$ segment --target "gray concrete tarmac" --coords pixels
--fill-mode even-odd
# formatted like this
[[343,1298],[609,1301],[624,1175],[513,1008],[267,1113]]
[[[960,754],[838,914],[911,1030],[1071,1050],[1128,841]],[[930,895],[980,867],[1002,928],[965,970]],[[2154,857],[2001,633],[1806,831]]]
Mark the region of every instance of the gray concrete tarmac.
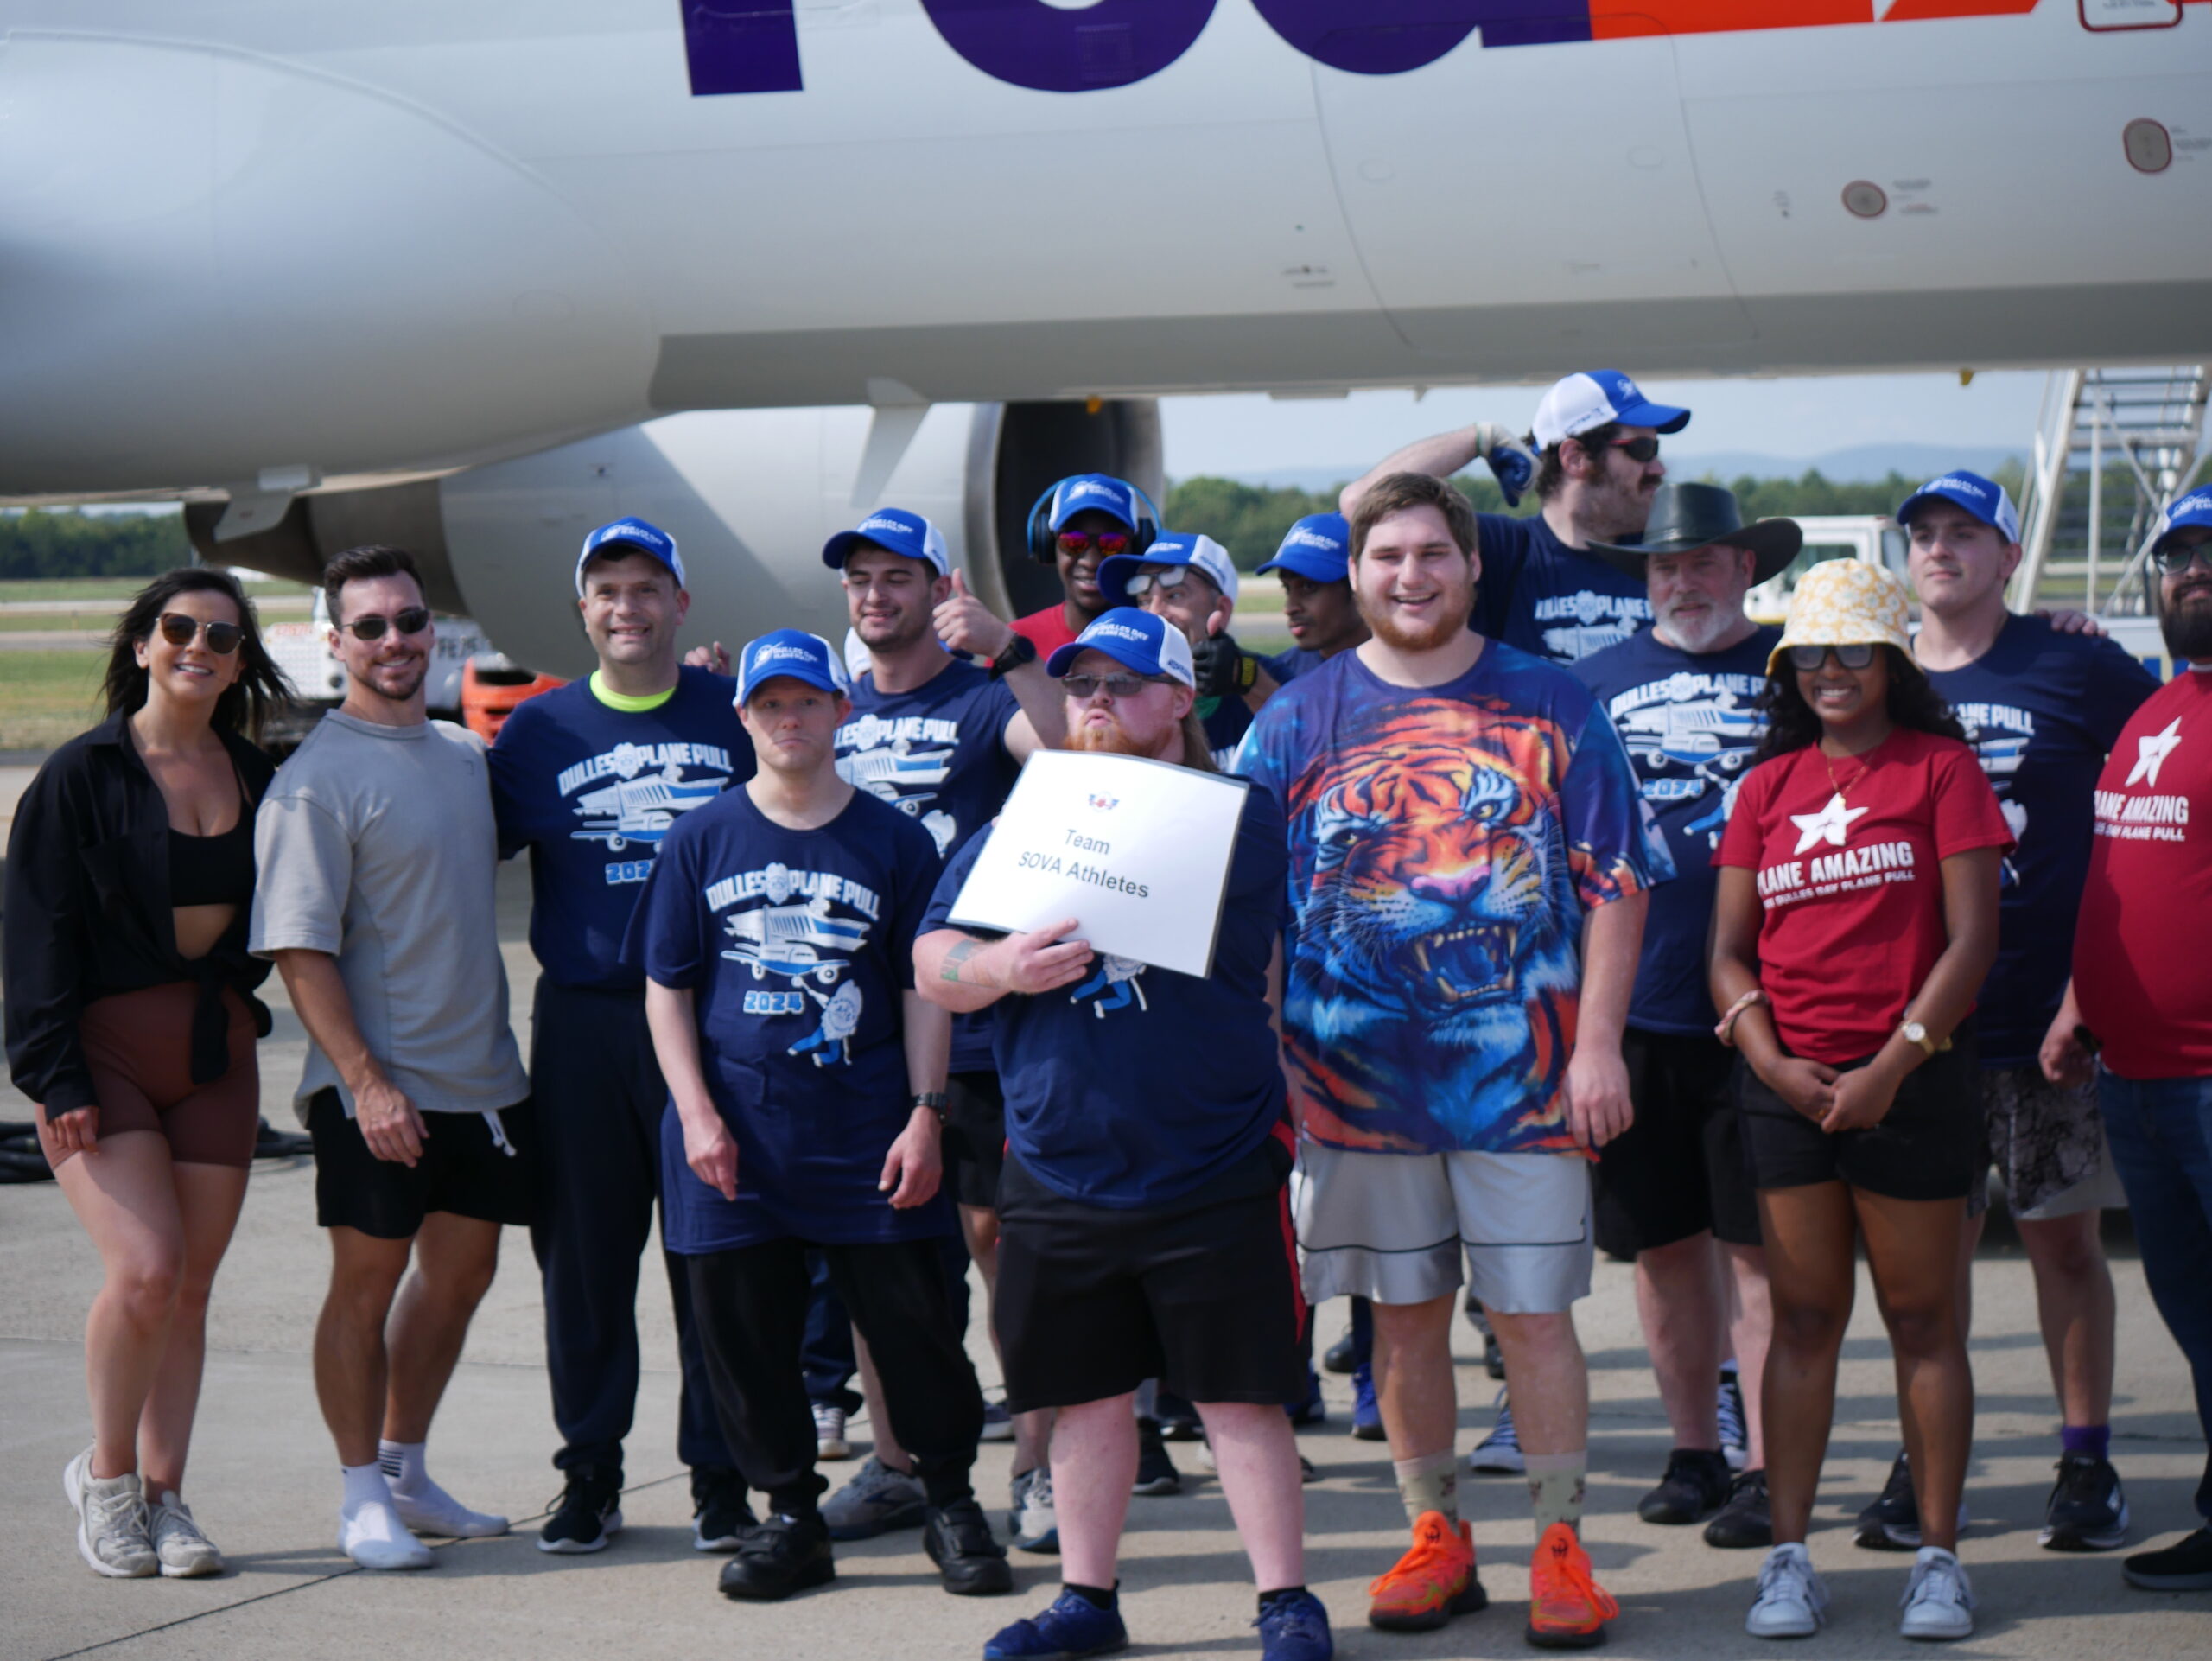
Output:
[[[1055,1594],[1055,1560],[1015,1553],[1016,1594],[990,1601],[945,1596],[913,1531],[838,1549],[838,1581],[779,1605],[732,1605],[714,1591],[719,1560],[692,1552],[685,1473],[675,1457],[673,1343],[664,1283],[649,1271],[639,1301],[647,1370],[629,1446],[626,1531],[604,1554],[582,1558],[541,1555],[534,1530],[556,1489],[538,1295],[525,1236],[513,1229],[430,1443],[432,1472],[467,1504],[512,1518],[508,1537],[439,1546],[433,1570],[386,1576],[355,1571],[335,1549],[336,1460],[315,1404],[308,1353],[327,1262],[314,1216],[310,1167],[257,1166],[241,1225],[213,1298],[207,1375],[186,1498],[232,1565],[220,1580],[100,1581],[79,1562],[59,1479],[89,1434],[82,1384],[81,1321],[99,1279],[95,1257],[53,1184],[0,1187],[0,1532],[10,1561],[0,1584],[0,1661],[97,1654],[123,1661],[373,1656],[379,1661],[734,1655],[798,1661],[885,1658],[972,1661],[990,1632]],[[1998,1230],[1979,1267],[1974,1359],[1980,1406],[1964,1559],[1980,1601],[1979,1634],[1955,1649],[1963,1658],[2212,1655],[2212,1595],[2146,1594],[2123,1585],[2116,1557],[2056,1556],[2036,1546],[2057,1429],[2026,1263]],[[1578,1320],[1593,1370],[1588,1541],[1601,1581],[1622,1602],[1613,1653],[1713,1661],[1776,1652],[1741,1630],[1759,1554],[1708,1550],[1696,1531],[1643,1525],[1633,1508],[1663,1467],[1669,1441],[1636,1319],[1630,1270],[1603,1261]],[[1530,1530],[1524,1486],[1512,1478],[1462,1478],[1492,1609],[1427,1635],[1382,1634],[1363,1626],[1364,1587],[1402,1551],[1406,1532],[1383,1447],[1348,1436],[1349,1382],[1326,1378],[1331,1422],[1299,1438],[1321,1477],[1307,1492],[1309,1578],[1336,1618],[1339,1655],[1376,1661],[1522,1654]],[[1219,1487],[1179,1443],[1184,1494],[1133,1499],[1122,1571],[1133,1653],[1154,1657],[1257,1656],[1251,1586]],[[1829,1628],[1794,1653],[1835,1658],[1900,1655],[1895,1609],[1910,1559],[1854,1549],[1847,1524],[1882,1481],[1898,1439],[1888,1350],[1862,1284],[1811,1550],[1836,1600]],[[2170,1538],[2194,1523],[2189,1499],[2204,1459],[2182,1359],[2156,1317],[2122,1229],[2114,1268],[2122,1312],[2114,1454],[2134,1505],[2137,1542]],[[272,1123],[287,1124],[304,1041],[273,980],[278,1029],[262,1051],[264,1103]],[[518,1031],[526,1035],[530,984],[524,873],[501,875],[502,921]],[[1492,1395],[1472,1333],[1459,1327],[1462,1452],[1485,1433]],[[1002,1528],[1010,1450],[984,1448],[976,1487]],[[979,1318],[969,1343],[988,1385],[999,1377]],[[28,1104],[0,1085],[0,1119],[29,1117]],[[1342,1330],[1340,1303],[1320,1315],[1325,1343]],[[858,1462],[823,1467],[839,1482]]]

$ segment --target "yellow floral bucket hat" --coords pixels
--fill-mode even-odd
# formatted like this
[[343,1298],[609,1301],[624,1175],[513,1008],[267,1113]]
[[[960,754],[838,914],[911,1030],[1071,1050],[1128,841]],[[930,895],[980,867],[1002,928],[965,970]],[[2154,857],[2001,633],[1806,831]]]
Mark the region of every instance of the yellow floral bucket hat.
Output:
[[1800,577],[1789,601],[1783,633],[1770,655],[1767,671],[1771,675],[1793,646],[1885,644],[1895,646],[1911,662],[1908,596],[1901,580],[1884,567],[1854,558],[1837,558],[1816,564]]

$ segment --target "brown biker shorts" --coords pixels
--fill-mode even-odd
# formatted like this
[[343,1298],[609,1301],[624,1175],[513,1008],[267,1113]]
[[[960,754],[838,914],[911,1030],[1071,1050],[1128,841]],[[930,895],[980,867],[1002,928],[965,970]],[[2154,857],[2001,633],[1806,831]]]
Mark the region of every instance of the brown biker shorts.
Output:
[[[193,983],[181,982],[99,998],[86,1007],[79,1018],[79,1038],[92,1076],[98,1108],[95,1132],[101,1138],[130,1130],[156,1130],[168,1140],[172,1161],[248,1168],[252,1161],[260,1115],[255,1024],[249,1007],[234,990],[224,990],[230,1067],[219,1079],[198,1085],[190,1079],[191,1027],[200,990]],[[41,1145],[50,1165],[57,1167],[73,1155],[58,1151],[41,1107],[37,1122]]]

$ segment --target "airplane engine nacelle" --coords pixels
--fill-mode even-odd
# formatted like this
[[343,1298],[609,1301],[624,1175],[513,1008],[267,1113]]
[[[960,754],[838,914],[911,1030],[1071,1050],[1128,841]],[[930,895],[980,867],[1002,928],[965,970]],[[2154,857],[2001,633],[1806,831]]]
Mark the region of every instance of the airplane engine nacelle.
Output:
[[847,622],[841,590],[819,558],[823,543],[881,504],[922,512],[939,526],[973,590],[1003,615],[1033,610],[1059,597],[1057,576],[1027,555],[1024,530],[1033,502],[1055,479],[1096,470],[1129,478],[1158,499],[1163,486],[1159,410],[1151,400],[1116,400],[1098,405],[1058,402],[937,405],[929,410],[879,499],[855,506],[852,500],[872,417],[867,408],[690,411],[430,481],[301,497],[271,531],[218,544],[212,535],[221,504],[189,505],[187,523],[201,557],[312,581],[332,553],[366,542],[396,542],[418,557],[434,606],[474,617],[503,652],[535,670],[573,678],[593,665],[574,601],[573,565],[586,532],[626,513],[644,516],[677,539],[694,606],[683,636],[687,646],[718,639],[733,647],[772,627],[800,627],[840,641]]

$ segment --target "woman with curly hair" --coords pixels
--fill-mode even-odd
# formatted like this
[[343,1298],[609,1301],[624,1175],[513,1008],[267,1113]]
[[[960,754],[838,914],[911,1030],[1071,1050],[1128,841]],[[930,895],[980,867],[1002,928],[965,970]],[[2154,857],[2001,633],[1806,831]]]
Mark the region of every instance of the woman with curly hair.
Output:
[[78,1548],[94,1572],[111,1578],[219,1574],[224,1562],[180,1497],[204,1359],[206,1302],[245,1193],[260,1112],[255,1041],[270,1022],[252,993],[270,968],[245,951],[254,876],[252,818],[275,766],[251,739],[288,688],[263,646],[251,604],[228,573],[190,567],[159,576],[136,595],[114,631],[105,688],[108,719],[54,753],[19,804],[8,847],[4,972],[6,1047],[14,1083],[36,1106],[39,1136],[59,1185],[99,1254],[105,1276],[86,1321],[86,1361],[94,1441],[64,1471],[64,1488],[78,1516]]
[[1767,735],[1722,838],[1710,979],[1723,1039],[1739,1047],[1738,1089],[1770,1280],[1774,1324],[1763,1391],[1773,1539],[1746,1626],[1754,1637],[1808,1636],[1821,1623],[1827,1596],[1803,1544],[1833,1416],[1838,1357],[1854,1295],[1856,1246],[1863,1240],[1894,1355],[1899,1408],[1923,1529],[1900,1627],[1907,1638],[1959,1639],[1973,1632],[1972,1592],[1955,1553],[1972,1429],[1973,1386],[1957,1303],[1955,1268],[1968,1191],[1985,1164],[1970,1012],[1997,950],[2000,861],[2012,837],[1972,749],[1911,656],[1904,586],[1881,567],[1847,559],[1817,565],[1801,580],[1769,666]]

